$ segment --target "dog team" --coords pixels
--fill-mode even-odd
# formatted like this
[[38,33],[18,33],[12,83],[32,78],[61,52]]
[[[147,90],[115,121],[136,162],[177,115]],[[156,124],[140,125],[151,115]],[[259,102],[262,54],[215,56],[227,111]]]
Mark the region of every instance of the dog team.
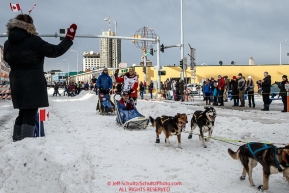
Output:
[[[255,142],[251,142],[243,145],[235,152],[229,148],[228,151],[229,155],[234,159],[240,161],[243,166],[242,176],[241,174],[240,180],[244,181],[248,173],[248,179],[251,186],[255,186],[252,177],[253,168],[257,166],[258,162],[262,165],[263,169],[263,185],[258,186],[258,189],[261,191],[269,189],[269,175],[281,172],[289,183],[289,145],[282,147],[278,148],[272,144],[268,144]],[[176,135],[178,140],[178,147],[181,148],[181,134],[185,129],[188,119],[186,114],[177,113],[175,116],[165,116],[165,115],[155,118],[149,117],[152,124],[155,128],[156,136],[156,143],[160,143],[159,135],[163,132],[165,135],[165,142],[168,147],[170,145],[169,138],[171,136]],[[211,138],[214,127],[215,119],[217,115],[216,110],[212,107],[205,107],[205,111],[195,111],[191,119],[191,129],[189,133],[188,139],[192,139],[194,129],[198,126],[199,128],[199,137],[202,142],[204,148],[207,148],[206,142]],[[204,137],[204,133],[208,133],[208,137]]]
[[[168,147],[169,145],[169,137],[173,135],[176,135],[178,140],[178,147],[181,148],[181,132],[185,130],[186,124],[188,122],[187,118],[188,119],[186,114],[182,114],[178,113],[174,116],[168,116],[164,115],[159,117],[153,118],[151,116],[149,117],[152,124],[156,129],[156,143],[160,143],[159,135],[163,132],[165,135],[165,142]],[[189,133],[188,139],[191,139],[194,130],[198,125],[200,132],[199,137],[202,141],[204,148],[206,148],[206,142],[204,141],[208,141],[212,134],[214,126],[214,122],[217,115],[215,109],[212,107],[205,107],[205,111],[195,111],[191,120],[191,129]],[[209,133],[208,138],[205,138],[204,133],[205,133],[207,132]]]

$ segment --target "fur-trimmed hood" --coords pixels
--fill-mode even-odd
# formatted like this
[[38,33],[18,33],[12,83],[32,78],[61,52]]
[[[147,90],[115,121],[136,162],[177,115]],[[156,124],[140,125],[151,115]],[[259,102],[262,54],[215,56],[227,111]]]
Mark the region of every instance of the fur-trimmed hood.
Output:
[[32,35],[38,35],[38,32],[37,34],[36,29],[34,25],[29,23],[27,23],[23,21],[15,19],[10,19],[6,26],[7,26],[7,32],[8,36],[9,34],[11,30],[11,29],[16,28],[24,29],[28,33]]

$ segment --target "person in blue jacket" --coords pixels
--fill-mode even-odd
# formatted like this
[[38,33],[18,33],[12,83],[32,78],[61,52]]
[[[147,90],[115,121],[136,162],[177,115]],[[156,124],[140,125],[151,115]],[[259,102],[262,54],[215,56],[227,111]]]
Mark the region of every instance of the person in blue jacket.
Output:
[[208,79],[205,81],[203,82],[205,82],[203,86],[203,94],[205,97],[206,105],[210,105],[211,101],[210,103],[210,96],[212,91],[211,89],[210,80]]
[[[111,90],[113,85],[112,83],[112,79],[109,75],[108,73],[108,69],[106,68],[104,68],[102,74],[98,77],[97,81],[97,85],[99,92],[98,92],[102,102],[102,106],[105,108],[110,108],[112,107],[110,101],[109,91]],[[102,94],[105,96],[102,96],[100,95]],[[104,101],[103,97],[106,99]]]
[[106,68],[104,68],[102,74],[98,77],[97,82],[97,88],[99,89],[99,93],[109,94],[109,92],[112,88],[112,79],[109,75],[108,73],[108,69]]

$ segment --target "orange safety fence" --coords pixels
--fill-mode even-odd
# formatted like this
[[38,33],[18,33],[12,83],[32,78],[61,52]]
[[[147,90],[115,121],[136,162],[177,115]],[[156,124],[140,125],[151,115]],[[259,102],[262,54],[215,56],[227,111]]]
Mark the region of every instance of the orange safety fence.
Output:
[[9,86],[0,85],[0,99],[11,99],[11,91]]

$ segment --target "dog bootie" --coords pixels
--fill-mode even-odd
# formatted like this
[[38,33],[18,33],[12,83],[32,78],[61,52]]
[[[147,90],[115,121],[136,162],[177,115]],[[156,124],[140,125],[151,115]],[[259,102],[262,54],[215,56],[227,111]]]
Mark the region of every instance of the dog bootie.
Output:
[[189,134],[188,139],[192,139],[192,134]]
[[156,138],[156,142],[154,143],[160,143],[160,139],[158,138]]
[[13,138],[13,142],[15,142],[21,140],[21,126],[19,125],[14,125],[13,133],[13,137],[11,138]]
[[21,126],[21,140],[27,137],[33,137],[34,135],[35,127],[30,125],[24,124]]

